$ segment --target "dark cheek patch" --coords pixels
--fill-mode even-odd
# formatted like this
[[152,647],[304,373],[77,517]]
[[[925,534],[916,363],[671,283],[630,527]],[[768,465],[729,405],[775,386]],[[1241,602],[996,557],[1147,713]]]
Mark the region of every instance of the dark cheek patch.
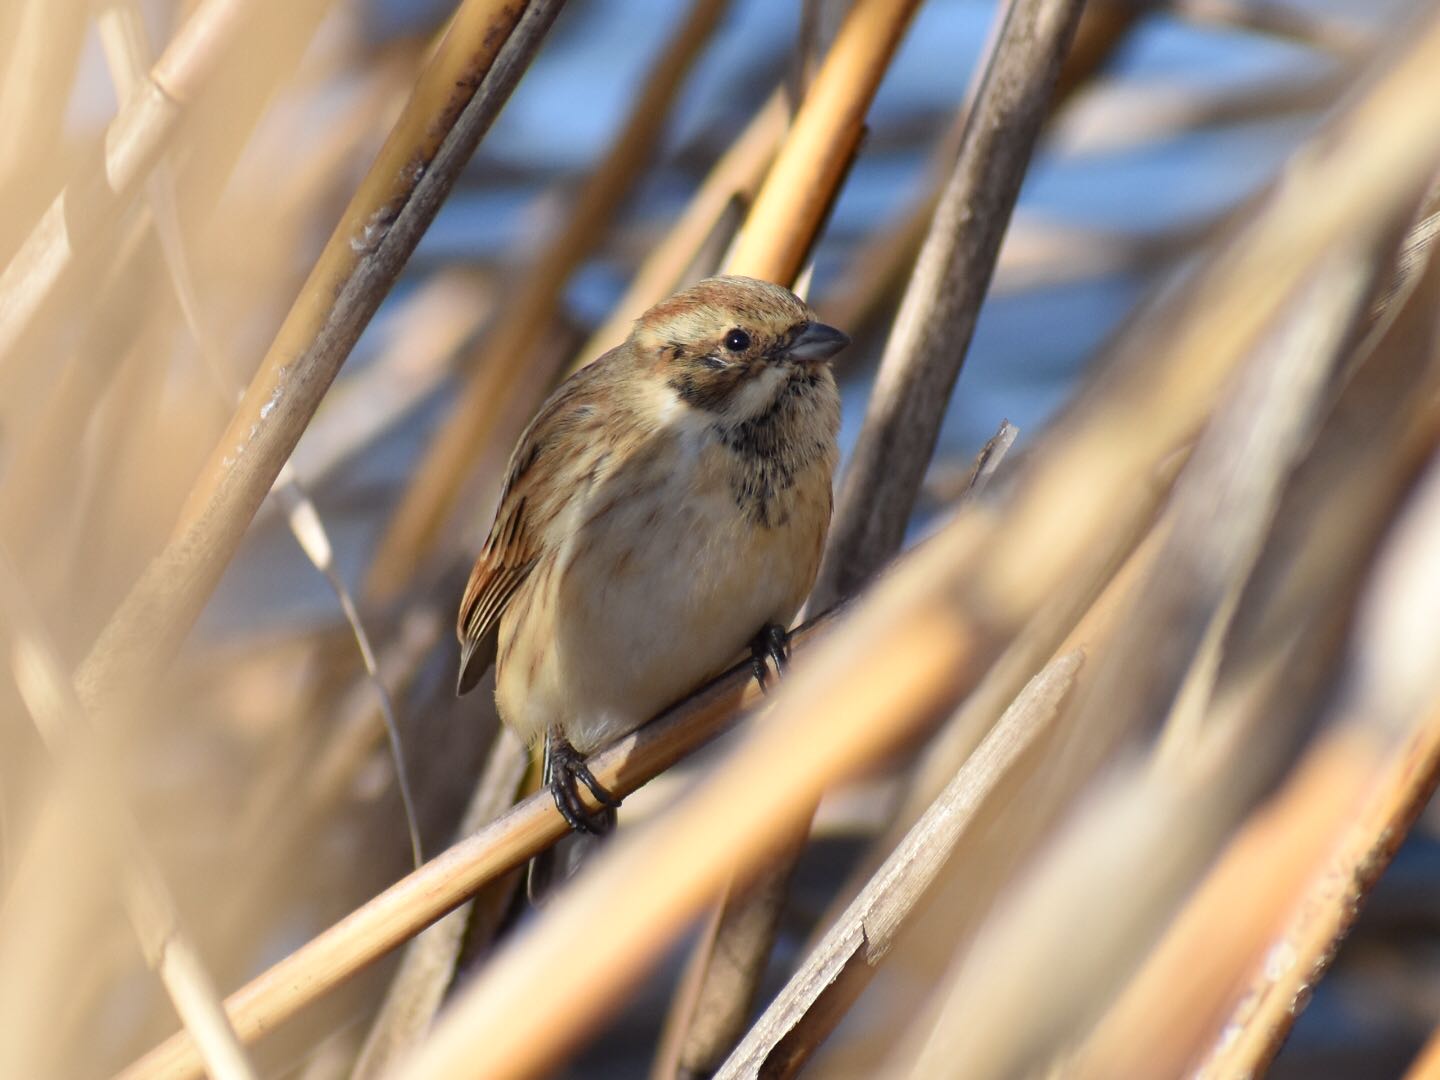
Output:
[[745,378],[746,369],[739,364],[722,370],[713,371],[698,367],[683,367],[672,373],[667,383],[681,399],[694,408],[715,412],[721,411]]

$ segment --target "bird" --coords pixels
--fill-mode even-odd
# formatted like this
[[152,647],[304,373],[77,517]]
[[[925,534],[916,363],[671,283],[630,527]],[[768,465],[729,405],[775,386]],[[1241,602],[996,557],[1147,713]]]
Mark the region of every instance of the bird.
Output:
[[[832,512],[841,400],[829,360],[849,343],[848,335],[819,321],[804,301],[783,286],[747,277],[719,276],[700,281],[652,307],[636,320],[626,341],[573,374],[546,400],[513,449],[492,527],[465,586],[456,624],[461,654],[457,693],[475,687],[493,661],[499,717],[534,749],[543,741],[543,780],[572,830],[599,835],[612,827],[619,802],[592,774],[584,760],[751,652],[763,688],[764,656],[783,662],[787,629],[814,585]],[[579,795],[582,783],[603,809],[591,812]]]

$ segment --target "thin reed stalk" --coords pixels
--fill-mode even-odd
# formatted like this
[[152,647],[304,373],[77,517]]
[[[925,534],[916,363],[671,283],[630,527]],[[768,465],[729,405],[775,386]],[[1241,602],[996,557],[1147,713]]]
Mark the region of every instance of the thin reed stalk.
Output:
[[[683,20],[662,48],[624,126],[575,199],[565,219],[506,302],[500,324],[492,328],[456,402],[411,479],[367,571],[366,592],[372,600],[383,601],[394,597],[429,550],[446,522],[502,407],[515,409],[514,392],[518,380],[550,328],[569,277],[606,233],[640,172],[654,154],[679,87],[708,42],[730,0],[694,0]],[[558,372],[538,381],[547,385]]]
[[981,806],[990,799],[1020,759],[1041,743],[1065,700],[1084,657],[1077,650],[1058,657],[1028,684],[959,772],[839,918],[717,1072],[717,1080],[738,1080],[743,1077],[781,1078],[795,1075],[861,992],[874,968],[881,963],[913,911],[924,899],[964,835],[974,826]]
[[[569,831],[547,791],[529,797],[496,820],[441,853],[226,999],[226,1007],[240,1037],[247,1042],[269,1031],[475,894],[478,889],[547,848]],[[590,768],[599,781],[617,795],[625,796],[730,726],[742,711],[761,699],[748,662],[731,669],[673,709],[589,760]],[[194,1076],[201,1064],[183,1032],[151,1051],[120,1074],[127,1079]],[[795,633],[794,645],[799,648],[826,629],[835,616],[826,614]]]
[[799,274],[857,149],[870,103],[918,5],[918,0],[857,0],[842,24],[795,117],[791,129],[765,181],[731,255],[726,272],[790,284]]
[[83,701],[112,709],[126,689],[144,685],[170,659],[239,544],[240,538],[338,370],[536,49],[559,7],[558,0],[532,0],[522,9],[501,0],[468,0],[459,8],[446,36],[425,67],[410,100],[326,246],[229,425],[192,488],[170,538],[106,626],[76,677]]

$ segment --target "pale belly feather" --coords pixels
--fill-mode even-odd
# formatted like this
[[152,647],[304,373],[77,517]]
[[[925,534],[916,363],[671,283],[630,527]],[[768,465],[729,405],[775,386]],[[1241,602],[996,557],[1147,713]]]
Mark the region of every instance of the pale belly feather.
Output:
[[[624,499],[602,486],[575,507],[575,527],[551,574],[537,574],[536,587],[546,594],[525,605],[527,618],[549,618],[549,633],[524,632],[520,637],[533,650],[508,662],[497,687],[502,715],[522,735],[532,740],[557,725],[576,748],[586,753],[631,730],[742,656],[749,641],[768,622],[788,625],[812,584],[830,508],[828,472],[821,465],[797,478],[783,522],[767,527],[754,526],[740,511],[723,472],[726,450],[689,433],[652,473],[629,479]],[[593,517],[607,498],[606,513]],[[506,625],[502,637],[517,629]]]

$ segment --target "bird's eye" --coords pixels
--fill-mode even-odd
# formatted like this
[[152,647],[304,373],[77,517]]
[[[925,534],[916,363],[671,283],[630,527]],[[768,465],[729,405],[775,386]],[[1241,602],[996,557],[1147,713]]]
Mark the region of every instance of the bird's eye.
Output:
[[750,335],[738,327],[728,332],[724,340],[724,345],[727,350],[734,352],[741,352],[749,348],[751,341]]

